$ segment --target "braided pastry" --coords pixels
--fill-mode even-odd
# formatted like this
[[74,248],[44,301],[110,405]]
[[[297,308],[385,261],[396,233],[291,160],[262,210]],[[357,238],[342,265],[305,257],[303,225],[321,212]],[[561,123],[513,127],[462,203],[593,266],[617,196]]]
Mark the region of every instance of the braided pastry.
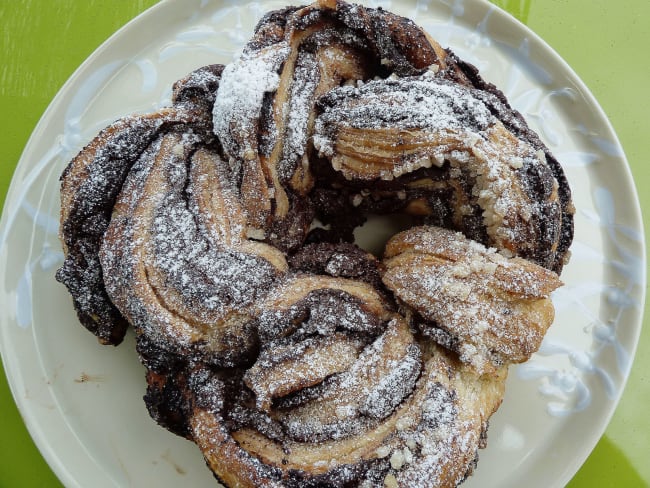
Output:
[[[146,404],[153,419],[170,430],[197,443],[214,474],[227,486],[456,486],[472,473],[479,449],[485,445],[488,420],[501,404],[509,364],[526,361],[538,348],[554,314],[549,295],[557,286],[574,232],[570,191],[559,163],[497,89],[408,20],[385,11],[328,0],[305,7],[290,7],[265,15],[239,58],[228,66],[204,66],[175,84],[171,106],[148,115],[127,116],[106,128],[72,160],[62,175],[61,237],[66,258],[56,277],[68,287],[81,322],[107,344],[119,344],[129,324],[135,330],[138,353],[147,370]],[[390,238],[380,259],[353,244],[353,232],[370,213],[408,215],[414,226]]]

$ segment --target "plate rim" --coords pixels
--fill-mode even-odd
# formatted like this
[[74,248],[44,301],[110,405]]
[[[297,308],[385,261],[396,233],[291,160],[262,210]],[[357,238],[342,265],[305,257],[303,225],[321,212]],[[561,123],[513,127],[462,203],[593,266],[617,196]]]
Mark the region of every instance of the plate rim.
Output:
[[[141,23],[149,22],[149,17],[157,15],[166,9],[171,2],[167,0],[163,0],[149,7],[120,27],[102,42],[88,55],[59,88],[39,119],[27,140],[14,169],[2,209],[2,214],[0,218],[0,253],[4,250],[7,241],[5,231],[9,214],[16,211],[13,207],[18,203],[15,196],[19,184],[16,176],[21,167],[25,167],[30,152],[34,146],[34,141],[39,137],[46,127],[45,122],[61,103],[61,101],[70,88],[98,58],[111,48],[112,44],[126,32],[136,28]],[[9,361],[9,352],[6,347],[8,334],[6,330],[3,312],[0,316],[0,356],[9,388],[20,415],[33,442],[51,470],[65,487],[73,487],[84,488],[79,482],[78,477],[71,473],[67,466],[63,461],[52,444],[43,433],[43,428],[32,408],[29,408],[28,403],[19,392],[19,388],[25,385],[23,381],[18,382],[17,360]],[[57,404],[55,396],[48,392],[54,403]],[[72,429],[66,426],[68,431],[74,436]]]
[[[470,2],[507,19],[506,23],[512,25],[516,31],[524,34],[544,50],[545,56],[551,55],[553,63],[561,67],[563,73],[578,87],[581,94],[586,96],[589,106],[596,109],[598,118],[607,130],[607,135],[616,145],[623,163],[625,184],[631,193],[628,199],[635,214],[631,217],[640,233],[642,253],[642,288],[647,287],[647,250],[644,225],[638,193],[625,151],[609,118],[589,88],[566,61],[539,35],[507,11],[487,0],[470,0]],[[96,48],[75,70],[60,88],[50,102],[32,131],[23,149],[16,165],[6,197],[0,222],[0,236],[4,236],[4,229],[7,223],[7,216],[16,203],[15,198],[17,182],[16,175],[19,168],[26,166],[25,162],[34,143],[46,126],[45,122],[53,111],[59,106],[64,95],[92,64],[106,52],[117,38],[121,37],[127,32],[137,28],[139,24],[149,22],[151,17],[162,13],[173,4],[180,0],[159,1],[130,20],[118,29]],[[8,333],[3,328],[0,349],[9,387],[22,418],[34,442],[50,467],[66,486],[79,486],[78,482],[61,461],[55,450],[42,434],[35,417],[18,391],[17,373],[7,358],[6,346]],[[572,469],[566,470],[562,483],[568,482],[583,464],[598,442],[611,420],[625,391],[633,364],[632,360],[623,378],[604,420],[602,429],[590,432],[590,441],[581,443],[583,456],[576,457]],[[640,294],[640,309],[634,333],[633,346],[629,352],[632,359],[636,356],[640,338],[645,307],[646,294]],[[0,239],[0,249],[5,248],[6,238]],[[416,0],[402,0],[412,4]],[[362,0],[356,3],[367,3]]]
[[[533,30],[510,13],[487,0],[473,0],[491,7],[499,15],[509,18],[509,24],[516,26],[517,30],[526,33],[553,58],[553,62],[561,66],[562,70],[579,89],[580,93],[587,97],[587,103],[596,110],[598,118],[603,122],[610,138],[615,142],[623,164],[625,185],[630,191],[629,200],[634,211],[632,219],[636,224],[640,234],[641,260],[642,269],[641,274],[641,288],[646,289],[648,285],[648,250],[645,235],[645,229],[638,191],[625,150],[608,116],[588,86],[566,60],[544,39]],[[589,431],[589,442],[581,442],[581,454],[573,459],[573,463],[566,468],[561,479],[561,486],[566,485],[575,475],[586,461],[604,434],[616,411],[627,386],[638,348],[643,327],[643,319],[646,308],[646,294],[641,293],[639,311],[630,353],[631,360],[609,409],[602,420],[602,428]]]

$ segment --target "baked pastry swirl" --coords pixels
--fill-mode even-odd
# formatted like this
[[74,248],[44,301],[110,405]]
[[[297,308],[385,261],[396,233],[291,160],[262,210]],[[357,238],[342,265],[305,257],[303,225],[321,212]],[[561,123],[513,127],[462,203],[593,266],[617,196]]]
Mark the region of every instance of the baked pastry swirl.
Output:
[[[549,294],[561,284],[558,275],[567,258],[573,230],[570,191],[560,164],[494,86],[408,20],[385,11],[329,0],[303,7],[290,7],[265,15],[239,58],[228,66],[204,66],[175,84],[171,106],[150,114],[128,116],[107,127],[72,160],[62,175],[61,237],[67,258],[56,277],[68,287],[81,322],[106,344],[119,344],[130,324],[135,332],[138,352],[147,370],[146,404],[152,417],[164,427],[195,442],[218,479],[228,486],[456,486],[472,473],[479,449],[485,445],[488,420],[501,404],[508,365],[529,359],[554,319]],[[353,244],[353,231],[374,213],[408,215],[414,226],[390,239],[382,256],[376,257]]]

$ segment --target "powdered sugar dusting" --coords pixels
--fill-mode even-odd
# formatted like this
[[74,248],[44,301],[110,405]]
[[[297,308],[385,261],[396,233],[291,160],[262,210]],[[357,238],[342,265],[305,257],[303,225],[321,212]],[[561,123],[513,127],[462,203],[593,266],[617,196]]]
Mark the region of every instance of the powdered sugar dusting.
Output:
[[[218,246],[200,225],[192,211],[208,211],[196,206],[187,196],[189,158],[200,139],[190,132],[180,136],[167,136],[157,151],[168,154],[167,158],[149,157],[149,170],[130,173],[120,205],[140,214],[137,223],[127,219],[115,219],[109,229],[110,239],[102,249],[104,267],[111,270],[107,283],[112,299],[138,330],[165,348],[189,348],[210,361],[227,361],[249,347],[243,329],[250,319],[242,309],[250,306],[264,294],[278,272],[263,258]],[[159,193],[150,197],[145,190],[152,185],[157,187]]]
[[[392,78],[361,83],[357,86],[346,86],[333,90],[320,101],[326,109],[319,119],[317,133],[327,133],[326,126],[330,123],[347,124],[351,127],[361,129],[436,129],[482,131],[496,121],[486,106],[478,99],[474,97],[469,89],[437,78],[432,73],[428,72],[420,77]],[[338,106],[343,101],[347,102],[341,110]]]
[[[227,153],[234,157],[244,157],[248,152],[257,150],[257,146],[252,146],[250,140],[256,140],[257,121],[260,117],[264,95],[277,89],[280,82],[278,71],[290,52],[288,45],[282,42],[256,52],[246,52],[237,60],[226,67],[223,72],[220,85],[216,97],[213,110],[213,122],[215,133],[219,134],[225,149]],[[241,145],[242,138],[248,141]]]
[[[416,228],[395,237],[389,248],[406,244],[388,263],[388,269],[383,279],[402,301],[412,307],[427,321],[449,333],[462,360],[471,364],[482,373],[506,363],[525,361],[539,347],[542,337],[553,320],[552,307],[547,295],[561,283],[554,273],[522,260],[508,260],[493,249],[487,249],[457,233],[437,228]],[[426,334],[433,326],[422,324],[423,329]]]
[[[367,82],[355,87],[347,86],[333,90],[319,101],[324,110],[315,123],[314,144],[321,156],[330,158],[335,169],[342,171],[346,178],[381,179],[389,180],[418,169],[442,165],[459,146],[464,149],[473,147],[480,138],[480,134],[497,121],[485,105],[471,94],[471,90],[438,78],[429,72],[419,77],[392,78]],[[364,142],[355,148],[355,138]]]

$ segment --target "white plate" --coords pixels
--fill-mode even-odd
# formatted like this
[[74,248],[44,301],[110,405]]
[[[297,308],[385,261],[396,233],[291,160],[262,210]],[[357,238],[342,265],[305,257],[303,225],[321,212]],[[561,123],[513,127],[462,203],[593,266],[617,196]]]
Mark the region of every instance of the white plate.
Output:
[[[66,163],[98,130],[119,116],[136,111],[150,111],[168,102],[172,81],[205,64],[230,61],[264,11],[283,6],[287,0],[239,4],[234,1],[176,1],[161,2],[119,31],[81,66],[53,101],[33,133],[15,173],[0,226],[0,269],[4,269],[0,299],[3,360],[15,398],[31,434],[48,462],[66,486],[216,486],[196,446],[159,428],[148,416],[141,398],[145,390],[144,373],[134,352],[132,335],[118,348],[100,346],[77,322],[68,294],[52,277],[62,260],[58,238],[58,176]],[[638,201],[623,152],[600,107],[570,68],[540,39],[508,15],[482,0],[403,1],[366,2],[413,18],[445,46],[450,46],[463,58],[479,66],[484,77],[500,86],[565,165],[577,209],[573,257],[563,276],[566,286],[553,295],[558,315],[539,353],[526,365],[512,368],[505,402],[491,422],[488,448],[482,452],[478,469],[465,487],[562,487],[579,468],[603,432],[615,408],[630,369],[640,331],[645,283],[645,256]]]

